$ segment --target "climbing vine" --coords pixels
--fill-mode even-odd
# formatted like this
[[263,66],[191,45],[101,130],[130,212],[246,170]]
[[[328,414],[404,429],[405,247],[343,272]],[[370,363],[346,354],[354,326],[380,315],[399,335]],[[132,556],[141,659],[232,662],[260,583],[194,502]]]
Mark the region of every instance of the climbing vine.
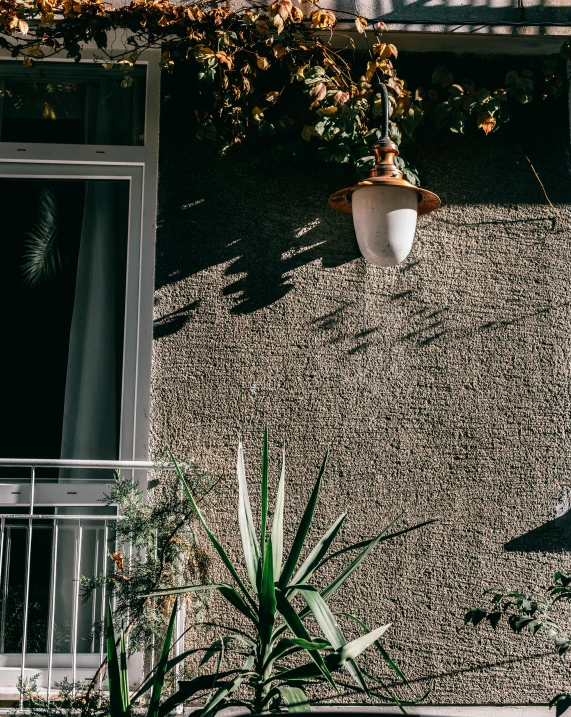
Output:
[[[565,62],[571,57],[571,42],[566,40],[559,54],[538,58],[531,66],[509,71],[501,87],[478,87],[471,79],[457,79],[446,66],[435,67],[431,86],[412,88],[397,74],[398,47],[384,40],[385,23],[356,16],[352,35],[336,28],[338,20],[335,13],[307,0],[295,5],[291,0],[276,0],[268,5],[231,10],[223,0],[202,0],[192,3],[175,4],[161,0],[137,0],[123,7],[112,7],[99,0],[0,0],[0,45],[30,68],[45,58],[60,54],[80,60],[88,42],[99,48],[96,60],[107,70],[119,66],[124,72],[123,86],[131,85],[130,73],[141,53],[154,47],[161,50],[163,69],[172,72],[179,63],[188,62],[194,69],[195,112],[199,127],[198,136],[213,143],[222,155],[253,133],[268,137],[286,132],[318,146],[324,160],[354,164],[361,175],[374,162],[369,147],[378,134],[381,97],[376,84],[380,80],[389,87],[391,138],[399,144],[410,139],[421,124],[433,123],[437,128],[462,134],[470,124],[487,134],[498,131],[509,119],[513,105],[525,105],[536,99],[563,96],[569,88]],[[365,41],[366,52],[357,52],[354,36]],[[416,181],[415,173],[401,165],[410,181]],[[121,49],[110,40],[122,36]]]

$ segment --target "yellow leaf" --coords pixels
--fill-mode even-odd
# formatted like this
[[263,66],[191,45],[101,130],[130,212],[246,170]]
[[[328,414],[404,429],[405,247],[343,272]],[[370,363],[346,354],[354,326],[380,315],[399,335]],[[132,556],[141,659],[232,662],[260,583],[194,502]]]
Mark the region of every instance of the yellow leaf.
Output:
[[327,116],[330,115],[337,113],[338,109],[336,106],[329,106],[331,107],[322,108],[318,110],[317,111],[318,114]]
[[303,140],[310,141],[311,136],[316,136],[316,133],[314,127],[310,125],[305,125],[302,130],[301,135]]
[[302,22],[304,17],[303,13],[298,7],[294,6],[292,8],[291,14],[291,18],[294,23],[298,23]]
[[311,19],[313,27],[316,27],[320,29],[331,29],[335,26],[336,22],[336,18],[333,12],[320,9],[311,12]]
[[28,23],[23,20],[19,19],[18,22],[18,28],[20,32],[25,36],[28,32],[29,28]]
[[194,49],[194,55],[197,62],[204,62],[215,55],[214,51],[210,48],[204,45],[197,45]]
[[267,94],[265,98],[267,102],[271,103],[275,103],[281,94],[277,91],[272,91]]
[[360,16],[355,19],[355,26],[359,33],[364,33],[367,27],[368,23],[366,19]]
[[260,107],[256,106],[252,109],[252,114],[254,118],[256,121],[260,121],[263,117],[263,111]]
[[270,63],[267,58],[261,57],[258,56],[257,61],[257,66],[262,70],[268,70],[270,66]]

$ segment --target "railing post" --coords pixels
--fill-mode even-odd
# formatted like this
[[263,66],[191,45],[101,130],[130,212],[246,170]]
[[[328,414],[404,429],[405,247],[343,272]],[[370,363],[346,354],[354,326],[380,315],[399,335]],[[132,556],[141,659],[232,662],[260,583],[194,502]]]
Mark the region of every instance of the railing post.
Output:
[[23,709],[24,698],[25,670],[25,665],[27,646],[28,618],[29,592],[31,565],[32,532],[33,528],[34,496],[35,488],[35,467],[31,467],[30,505],[28,523],[26,560],[25,569],[24,597],[23,618],[22,642],[21,675],[20,709]]
[[82,532],[82,521],[80,517],[79,521],[76,544],[77,553],[74,592],[73,613],[72,636],[73,641],[72,646],[72,676],[73,682],[72,691],[72,695],[75,699],[76,691],[77,651],[78,614],[79,610],[79,586],[81,571]]
[[51,695],[50,691],[51,687],[51,683],[53,660],[53,649],[55,625],[56,580],[57,570],[57,555],[58,547],[59,527],[58,518],[54,516],[52,547],[52,577],[50,585],[50,610],[48,634],[49,645],[48,646],[48,668],[47,691],[47,702],[49,707]]

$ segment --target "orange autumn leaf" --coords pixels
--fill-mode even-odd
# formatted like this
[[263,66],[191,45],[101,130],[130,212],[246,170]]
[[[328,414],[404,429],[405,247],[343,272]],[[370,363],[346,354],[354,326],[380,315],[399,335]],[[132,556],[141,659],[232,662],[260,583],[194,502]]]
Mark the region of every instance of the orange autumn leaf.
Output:
[[120,553],[113,553],[112,556],[116,564],[118,570],[123,570],[123,555]]

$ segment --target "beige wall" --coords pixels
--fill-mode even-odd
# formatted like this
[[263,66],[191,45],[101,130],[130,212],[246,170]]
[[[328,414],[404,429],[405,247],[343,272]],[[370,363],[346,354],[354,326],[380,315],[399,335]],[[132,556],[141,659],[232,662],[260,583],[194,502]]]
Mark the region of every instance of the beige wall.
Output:
[[439,523],[377,552],[345,590],[346,604],[371,624],[394,623],[386,643],[421,689],[435,681],[430,701],[452,703],[521,703],[545,701],[562,688],[561,669],[544,642],[486,630],[457,632],[465,609],[479,604],[482,590],[494,584],[543,586],[556,568],[569,569],[569,543],[566,518],[506,550],[506,544],[566,512],[565,493],[569,489],[571,333],[570,230],[555,219],[517,145],[529,151],[560,213],[569,218],[566,103],[559,106],[559,121],[541,126],[548,143],[543,158],[531,132],[518,137],[506,130],[486,138],[430,134],[416,148],[427,186],[441,195],[444,207],[421,221],[413,252],[404,265],[390,270],[369,266],[359,257],[350,218],[334,214],[327,206],[327,195],[352,179],[345,169],[321,165],[289,168],[252,166],[238,158],[216,160],[207,148],[182,140],[184,87],[166,80],[162,119],[152,417],[154,451],[170,448],[181,457],[197,452],[214,475],[222,478],[216,501],[207,507],[208,519],[221,539],[238,555],[234,466],[237,434],[243,434],[254,488],[264,420],[270,425],[274,486],[280,441],[287,439],[289,532],[305,501],[327,445],[332,452],[317,525],[321,532],[342,510],[350,513],[342,541],[362,540],[404,511],[406,524],[436,516]]

